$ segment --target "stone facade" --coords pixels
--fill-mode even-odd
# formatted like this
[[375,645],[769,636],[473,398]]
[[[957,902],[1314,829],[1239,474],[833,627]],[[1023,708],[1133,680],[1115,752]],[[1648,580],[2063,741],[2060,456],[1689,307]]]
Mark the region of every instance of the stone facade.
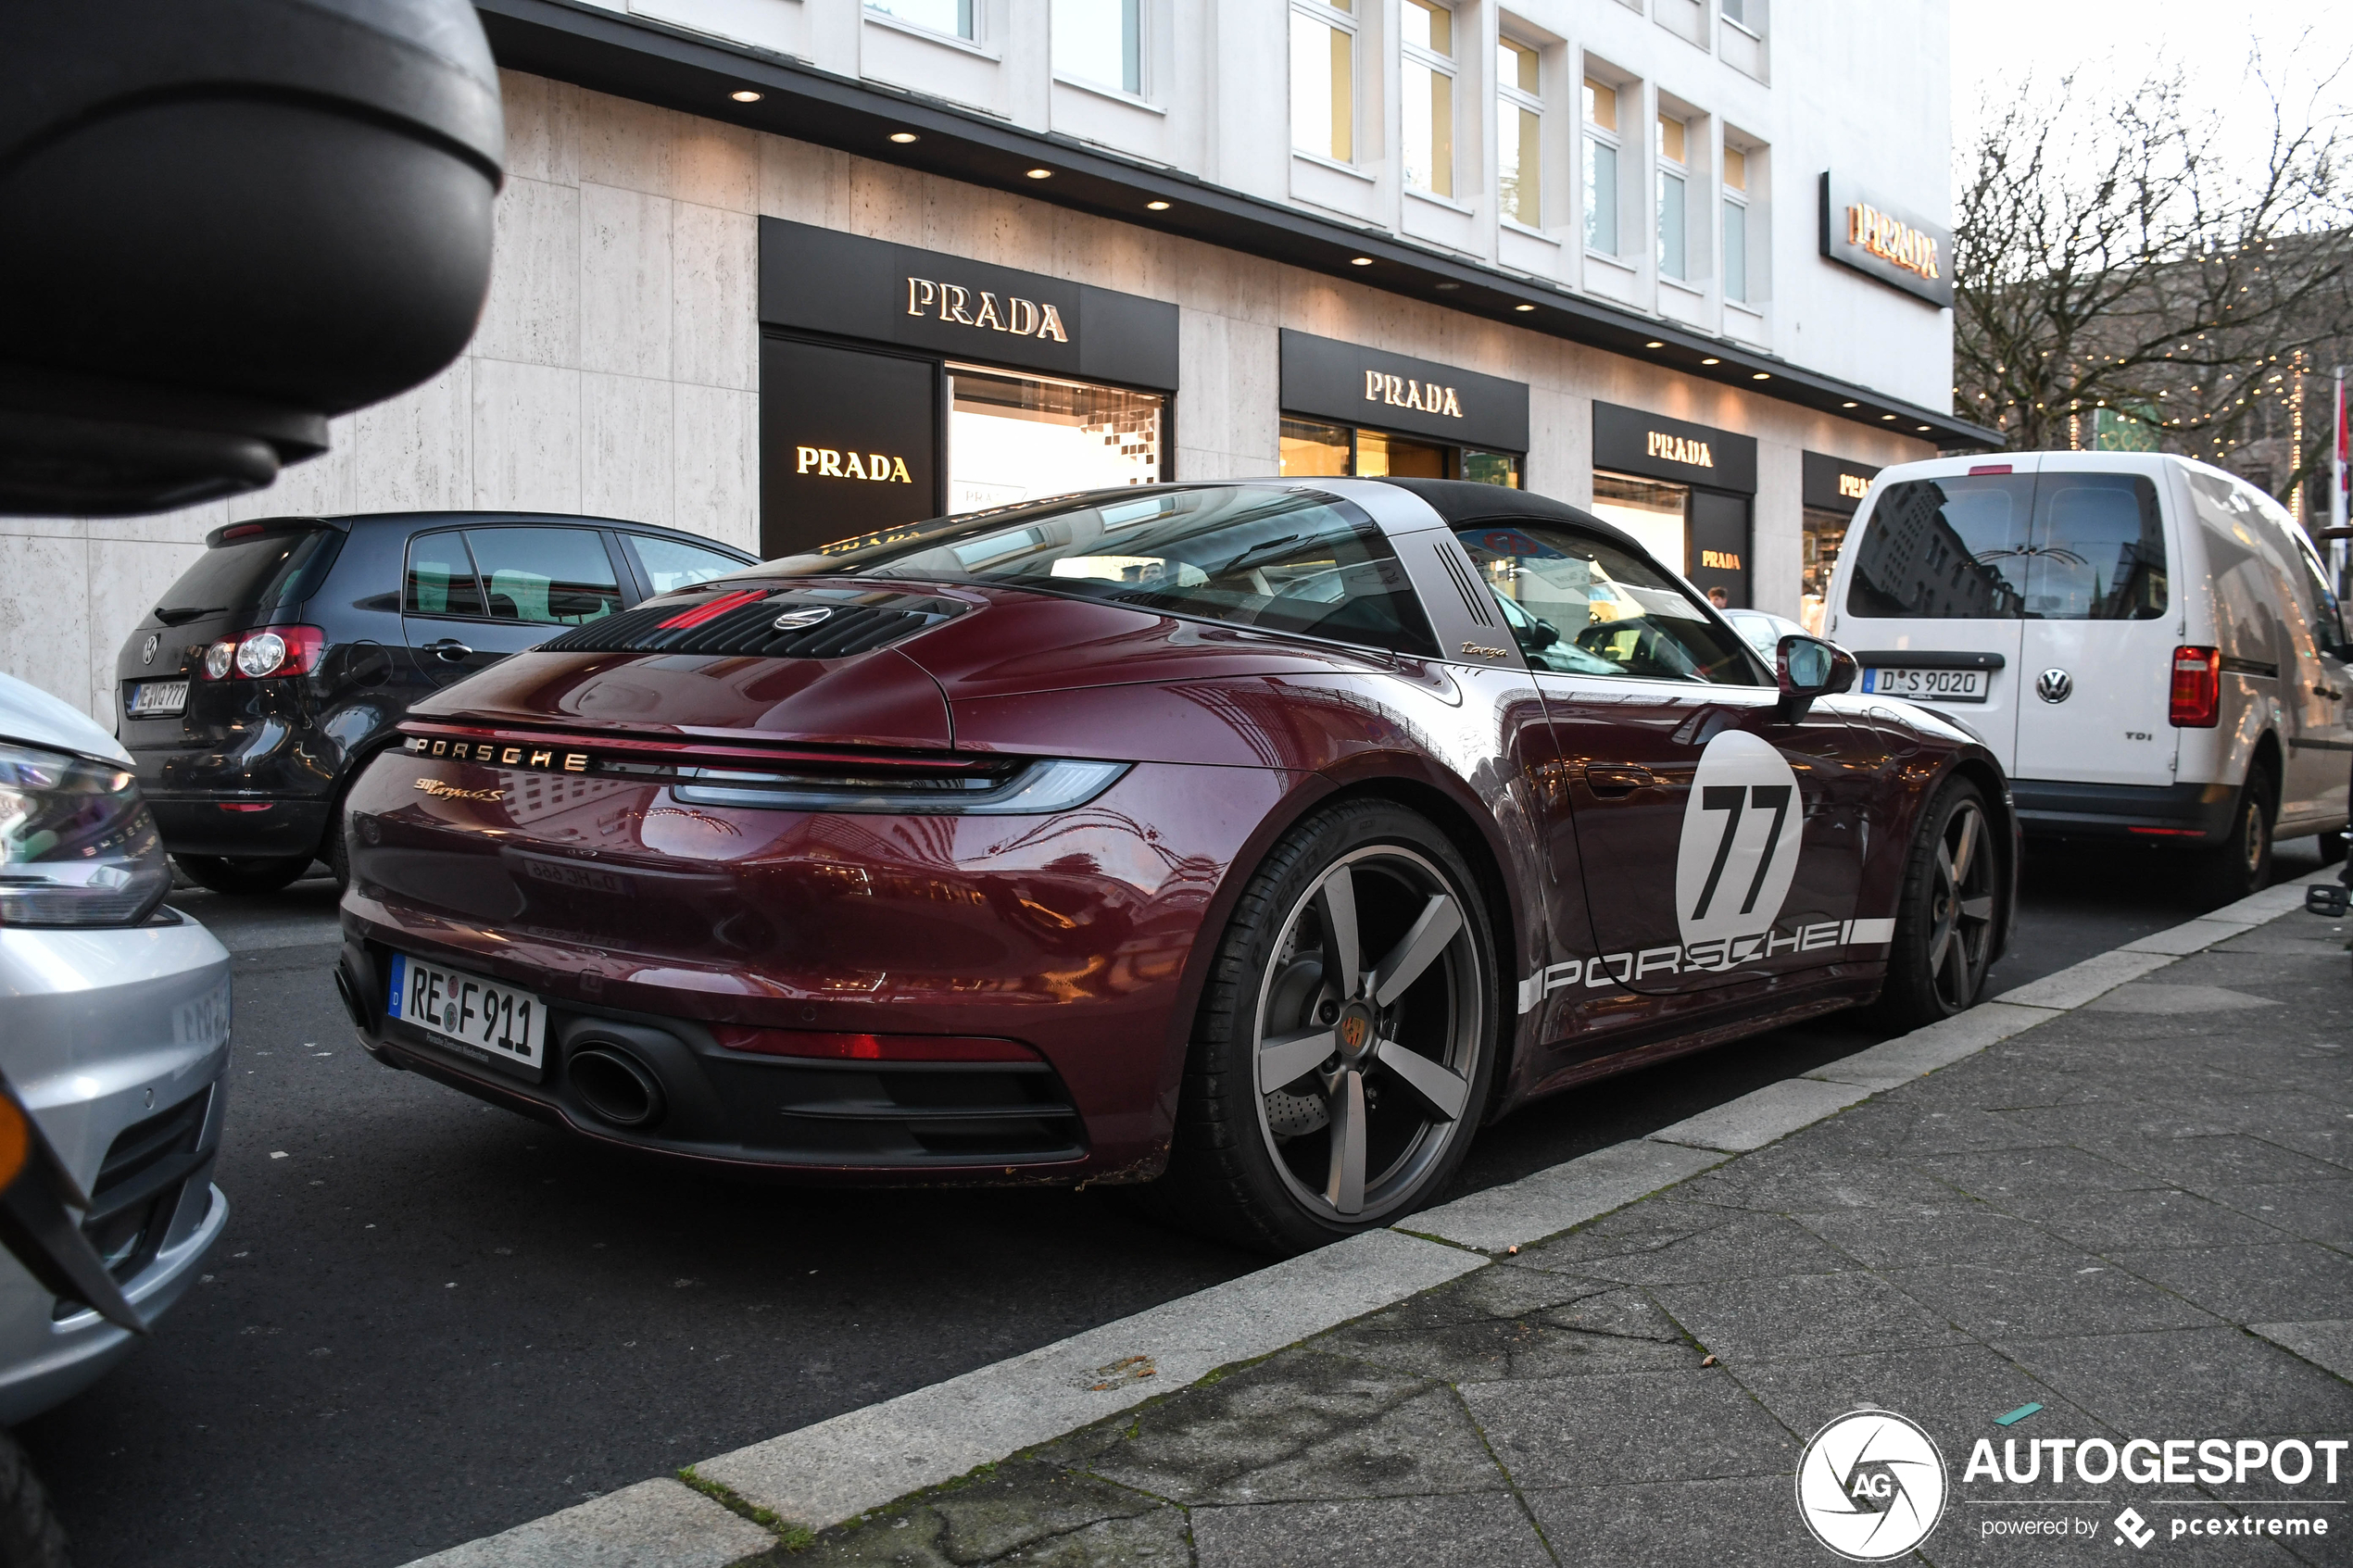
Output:
[[1374,289],[1137,227],[531,76],[505,73],[510,174],[498,203],[494,282],[480,327],[463,357],[424,386],[333,423],[332,450],[258,493],[172,514],[123,520],[0,520],[0,667],[113,720],[112,667],[122,640],[221,523],[280,514],[476,508],[589,513],[674,526],[752,548],[758,540],[757,218],[766,214],[1167,300],[1179,306],[1180,384],[1172,421],[1177,478],[1214,479],[1276,471],[1278,433],[1277,331],[1286,327],[1527,383],[1532,390],[1528,487],[1575,503],[1592,498],[1592,401],[1599,399],[1755,435],[1760,443],[1752,578],[1758,606],[1793,615],[1798,594],[1801,448],[1881,465],[1933,454],[1922,442]]

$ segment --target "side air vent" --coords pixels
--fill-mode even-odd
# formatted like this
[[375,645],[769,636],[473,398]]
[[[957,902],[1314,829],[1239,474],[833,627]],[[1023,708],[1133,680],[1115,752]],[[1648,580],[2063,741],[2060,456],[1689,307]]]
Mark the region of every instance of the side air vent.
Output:
[[886,593],[823,595],[736,589],[696,601],[670,597],[574,628],[538,646],[541,652],[627,652],[799,659],[840,659],[865,652],[905,639],[964,612],[969,607],[955,600]]
[[1495,616],[1490,596],[1472,575],[1458,550],[1450,547],[1449,542],[1441,540],[1433,543],[1433,549],[1463,598],[1466,609],[1473,621],[1481,625],[1491,626],[1495,624]]

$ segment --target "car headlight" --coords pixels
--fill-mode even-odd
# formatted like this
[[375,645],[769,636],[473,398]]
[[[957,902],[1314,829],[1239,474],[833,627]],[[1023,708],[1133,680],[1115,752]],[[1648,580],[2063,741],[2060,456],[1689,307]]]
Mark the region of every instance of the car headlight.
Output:
[[110,763],[0,740],[0,926],[78,927],[135,924],[151,913],[170,887],[170,874],[157,829],[131,773]]

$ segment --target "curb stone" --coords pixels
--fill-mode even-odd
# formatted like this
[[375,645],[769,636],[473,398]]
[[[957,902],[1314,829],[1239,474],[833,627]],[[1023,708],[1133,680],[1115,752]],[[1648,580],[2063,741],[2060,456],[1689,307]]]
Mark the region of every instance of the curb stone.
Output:
[[[1636,1138],[1411,1216],[1400,1228],[1368,1233],[975,1371],[696,1464],[694,1474],[794,1524],[819,1531],[1190,1385],[1222,1367],[1257,1359],[1491,1264],[1493,1256],[1571,1229],[2082,1007],[2127,983],[2302,907],[2304,882],[2281,885],[2025,985],[1970,1010]],[[411,1562],[409,1568],[722,1568],[765,1557],[779,1537],[680,1482],[661,1478]],[[2261,1324],[2256,1331],[2317,1364],[2353,1363],[2353,1323]],[[1150,1375],[1108,1375],[1115,1364],[1147,1356]]]

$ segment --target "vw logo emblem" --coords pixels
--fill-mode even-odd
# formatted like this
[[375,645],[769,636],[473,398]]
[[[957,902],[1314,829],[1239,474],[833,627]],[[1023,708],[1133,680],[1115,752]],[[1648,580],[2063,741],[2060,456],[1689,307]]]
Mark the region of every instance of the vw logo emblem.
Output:
[[775,617],[772,623],[773,628],[779,631],[796,631],[814,626],[828,619],[834,612],[830,607],[812,607],[787,611]]
[[2057,704],[2065,702],[2072,693],[2073,685],[2071,677],[2068,671],[2055,668],[2046,670],[2038,677],[2035,688],[2038,696],[2046,703]]
[[142,651],[142,665],[151,665],[158,649],[159,644],[159,634],[152,633],[145,638]]

